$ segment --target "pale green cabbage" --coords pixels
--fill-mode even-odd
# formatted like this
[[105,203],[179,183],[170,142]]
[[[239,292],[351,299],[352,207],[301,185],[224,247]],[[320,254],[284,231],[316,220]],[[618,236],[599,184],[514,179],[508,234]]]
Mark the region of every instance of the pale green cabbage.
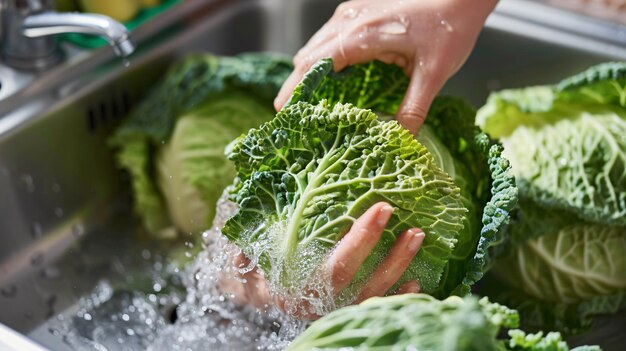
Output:
[[502,258],[494,266],[495,274],[510,286],[511,290],[493,287],[487,291],[502,301],[519,309],[525,322],[533,327],[556,328],[571,334],[590,327],[593,315],[615,313],[626,305],[626,63],[608,63],[591,68],[556,85],[509,90],[492,94],[484,107],[479,110],[477,121],[491,135],[500,139],[505,147],[505,155],[510,159],[520,192],[520,206],[509,231],[508,242]]
[[291,65],[285,57],[268,54],[245,54],[235,57],[219,57],[211,55],[195,55],[187,57],[173,66],[115,133],[110,142],[117,150],[117,159],[120,165],[130,173],[134,198],[134,208],[149,233],[159,237],[175,237],[177,232],[195,233],[209,228],[215,212],[215,203],[235,175],[234,168],[224,155],[225,146],[239,135],[273,117],[274,113],[272,105],[273,98],[291,70]]

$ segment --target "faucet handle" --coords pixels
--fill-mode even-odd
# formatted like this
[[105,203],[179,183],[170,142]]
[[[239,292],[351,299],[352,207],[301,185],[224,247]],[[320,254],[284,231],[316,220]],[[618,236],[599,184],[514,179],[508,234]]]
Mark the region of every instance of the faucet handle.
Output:
[[55,4],[55,0],[5,0],[1,2],[0,12],[1,11],[0,21],[2,26],[1,32],[2,36],[2,54],[7,65],[20,69],[31,70],[41,70],[54,65],[61,61],[64,56],[55,41],[54,37],[25,38],[22,32],[23,21],[30,16],[54,10]]

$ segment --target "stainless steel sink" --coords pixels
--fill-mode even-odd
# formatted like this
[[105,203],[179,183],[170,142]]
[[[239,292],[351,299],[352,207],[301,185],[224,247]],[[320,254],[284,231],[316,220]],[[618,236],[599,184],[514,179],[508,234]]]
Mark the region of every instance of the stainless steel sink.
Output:
[[[188,53],[201,52],[229,55],[247,51],[273,51],[294,53],[329,17],[340,0],[191,0],[183,2],[157,21],[139,28],[134,35],[139,45],[127,68],[105,48],[56,68],[0,102],[0,250],[0,322],[52,349],[64,349],[64,345],[41,329],[48,319],[72,307],[102,279],[124,279],[129,270],[141,270],[146,261],[141,258],[143,250],[161,248],[137,235],[138,222],[130,214],[128,183],[125,175],[117,170],[106,142],[108,135],[164,71],[171,62]],[[582,18],[557,11],[553,15],[564,20],[529,19],[518,6],[542,6],[531,1],[503,0],[497,12],[490,18],[474,52],[462,70],[445,87],[444,92],[465,97],[477,105],[481,104],[490,90],[518,86],[555,82],[590,65],[604,61],[626,58],[626,42],[623,38],[624,27],[597,22],[593,31],[580,31]],[[594,35],[602,31],[616,35]]]

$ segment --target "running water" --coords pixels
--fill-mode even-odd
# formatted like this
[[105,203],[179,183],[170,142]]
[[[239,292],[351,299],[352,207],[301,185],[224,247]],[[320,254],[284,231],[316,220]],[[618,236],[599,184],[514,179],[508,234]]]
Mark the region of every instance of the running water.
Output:
[[[305,329],[307,323],[288,317],[271,306],[265,306],[263,311],[238,302],[238,294],[223,291],[229,280],[241,283],[239,276],[251,268],[235,268],[232,258],[239,253],[221,234],[219,229],[234,210],[234,206],[223,198],[218,205],[218,213],[212,230],[203,233],[203,240],[206,248],[190,263],[180,270],[174,263],[155,262],[153,272],[144,272],[151,277],[151,291],[134,290],[116,287],[110,282],[102,281],[89,297],[82,300],[78,311],[69,316],[60,315],[49,331],[54,335],[62,336],[65,343],[76,350],[116,351],[137,350],[161,351],[172,350],[282,350]],[[148,251],[141,256],[151,257]]]

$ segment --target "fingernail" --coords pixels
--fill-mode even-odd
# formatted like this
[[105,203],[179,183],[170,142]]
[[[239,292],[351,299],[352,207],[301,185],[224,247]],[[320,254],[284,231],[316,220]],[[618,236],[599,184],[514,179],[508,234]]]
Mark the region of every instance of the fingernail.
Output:
[[425,234],[419,229],[415,228],[410,230],[409,229],[408,234],[410,237],[409,243],[407,245],[407,249],[411,252],[417,252],[419,249],[422,243],[425,236]]
[[376,220],[377,224],[382,227],[385,227],[391,216],[393,212],[393,208],[389,205],[387,204],[383,206],[382,206],[377,215]]

